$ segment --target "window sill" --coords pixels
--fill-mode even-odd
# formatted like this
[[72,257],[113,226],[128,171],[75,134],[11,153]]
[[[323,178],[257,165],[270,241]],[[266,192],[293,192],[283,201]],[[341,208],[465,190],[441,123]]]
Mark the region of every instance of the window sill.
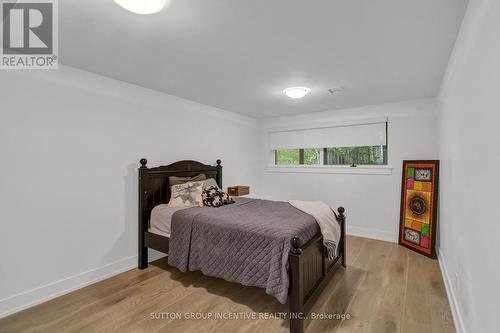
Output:
[[377,175],[391,175],[394,168],[387,166],[356,166],[358,167],[321,165],[313,166],[302,166],[304,165],[297,166],[293,165],[289,166],[279,166],[273,165],[267,167],[267,172],[282,173],[300,173],[323,174],[354,174]]

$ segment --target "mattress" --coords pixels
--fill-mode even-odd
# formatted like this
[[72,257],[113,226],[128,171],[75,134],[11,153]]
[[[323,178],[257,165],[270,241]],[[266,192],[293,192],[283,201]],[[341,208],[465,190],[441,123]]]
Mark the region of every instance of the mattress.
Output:
[[152,209],[150,223],[150,227],[149,231],[156,234],[167,237],[170,237],[171,229],[171,224],[172,216],[175,212],[186,208],[169,207],[167,204],[160,204]]

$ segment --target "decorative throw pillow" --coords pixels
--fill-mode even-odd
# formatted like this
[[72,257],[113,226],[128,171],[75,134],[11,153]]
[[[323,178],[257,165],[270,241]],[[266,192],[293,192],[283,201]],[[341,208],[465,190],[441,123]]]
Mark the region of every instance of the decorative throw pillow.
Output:
[[215,179],[213,178],[208,178],[208,179],[204,181],[203,188],[203,190],[208,189],[210,187],[216,187],[219,191],[220,189]]
[[175,185],[183,184],[189,182],[195,182],[202,181],[206,180],[206,175],[204,174],[198,174],[198,175],[191,177],[184,177],[170,176],[169,179],[169,184],[171,187]]
[[171,196],[170,200],[168,204],[169,207],[188,207],[203,206],[203,200],[202,196],[203,186],[203,182],[201,181],[199,182],[189,182],[182,184],[172,186],[171,192]]
[[219,207],[224,205],[231,204],[235,202],[228,194],[220,190],[218,187],[214,186],[210,186],[210,187],[203,189],[203,204],[206,206],[215,207]]

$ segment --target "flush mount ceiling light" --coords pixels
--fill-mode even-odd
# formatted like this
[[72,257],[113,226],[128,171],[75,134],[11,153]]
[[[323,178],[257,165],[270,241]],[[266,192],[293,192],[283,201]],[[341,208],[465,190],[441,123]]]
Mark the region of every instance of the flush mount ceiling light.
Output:
[[298,99],[302,98],[306,95],[311,91],[311,89],[306,87],[288,87],[290,88],[286,88],[283,92],[285,95],[293,99]]
[[152,14],[157,13],[164,9],[168,2],[168,0],[114,0],[115,3],[128,10],[134,13],[146,15],[147,14]]

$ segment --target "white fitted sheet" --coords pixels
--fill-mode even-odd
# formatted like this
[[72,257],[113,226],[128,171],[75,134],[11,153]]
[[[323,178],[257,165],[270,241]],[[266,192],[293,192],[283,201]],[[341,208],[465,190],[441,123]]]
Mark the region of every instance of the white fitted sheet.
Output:
[[149,231],[156,234],[167,237],[170,237],[172,215],[177,211],[185,208],[174,207],[170,207],[166,204],[161,204],[154,207],[151,212],[150,228]]

